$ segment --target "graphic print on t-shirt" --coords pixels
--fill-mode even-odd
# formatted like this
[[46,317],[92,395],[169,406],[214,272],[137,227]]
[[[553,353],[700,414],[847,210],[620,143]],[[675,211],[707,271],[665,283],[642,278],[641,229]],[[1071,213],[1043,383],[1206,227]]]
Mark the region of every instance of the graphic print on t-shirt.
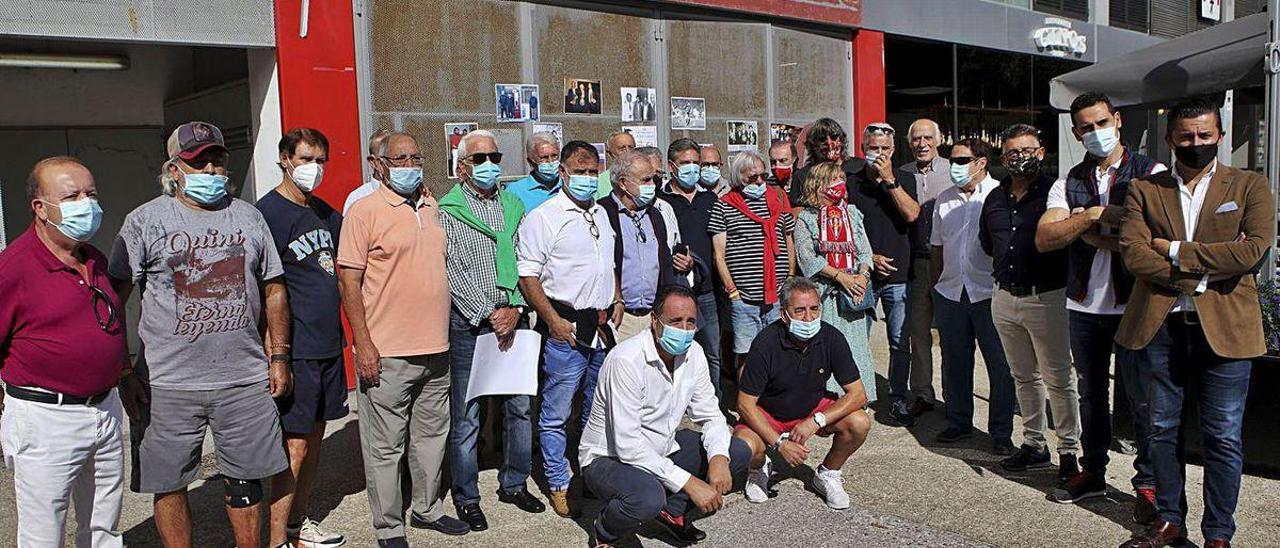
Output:
[[303,234],[288,244],[289,249],[293,252],[297,261],[301,262],[313,254],[317,255],[317,263],[331,275],[335,274],[334,262],[332,250],[334,249],[332,235],[328,229],[318,228]]
[[184,337],[191,343],[206,335],[245,329],[251,321],[247,299],[245,273],[245,238],[242,229],[228,235],[214,228],[202,234],[191,234],[182,230],[168,235],[165,251],[170,255],[168,260],[172,270],[177,316],[173,334]]

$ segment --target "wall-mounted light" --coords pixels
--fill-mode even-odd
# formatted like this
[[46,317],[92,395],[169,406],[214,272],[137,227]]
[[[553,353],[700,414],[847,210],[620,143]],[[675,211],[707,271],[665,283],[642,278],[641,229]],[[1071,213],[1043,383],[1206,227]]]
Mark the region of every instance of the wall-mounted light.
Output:
[[25,68],[38,68],[80,70],[123,70],[129,68],[129,60],[126,56],[106,55],[89,55],[10,52],[0,52],[0,67]]

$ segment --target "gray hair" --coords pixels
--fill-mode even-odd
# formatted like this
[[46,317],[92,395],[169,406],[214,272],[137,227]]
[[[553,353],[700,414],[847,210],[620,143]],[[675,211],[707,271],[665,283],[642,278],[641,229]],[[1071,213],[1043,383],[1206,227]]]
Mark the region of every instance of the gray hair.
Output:
[[378,144],[377,155],[380,156],[386,156],[388,153],[389,147],[392,141],[398,137],[406,137],[413,140],[415,143],[419,143],[414,135],[405,131],[392,131],[386,135],[384,139]]
[[487,138],[492,139],[496,145],[496,138],[493,133],[487,130],[479,129],[471,131],[462,137],[457,148],[458,158],[460,159],[469,155],[470,150],[472,143],[478,139]]
[[538,147],[545,144],[549,144],[556,148],[558,154],[560,148],[560,144],[553,133],[547,132],[538,132],[531,135],[528,140],[526,146],[526,153],[529,158],[534,158]]
[[821,294],[817,285],[810,278],[799,276],[794,276],[786,281],[782,286],[779,297],[779,302],[784,309],[790,306],[790,298],[793,294],[807,292],[812,292],[820,296]]
[[730,187],[735,189],[743,187],[746,182],[742,176],[741,172],[752,167],[757,163],[764,169],[767,169],[769,164],[757,150],[746,150],[733,155],[728,164],[729,169],[727,175]]
[[628,151],[619,155],[608,167],[610,178],[614,183],[614,189],[621,189],[620,181],[625,177],[630,179],[630,174],[634,172],[633,167],[642,161],[641,168],[650,167],[648,158],[644,155],[634,151]]
[[650,159],[657,159],[661,163],[665,163],[661,150],[654,146],[637,147],[634,151]]
[[611,147],[613,142],[615,138],[622,135],[626,135],[631,136],[634,141],[634,136],[628,131],[619,129],[614,131],[609,134],[605,142],[606,150]]
[[176,166],[177,157],[168,160],[162,164],[158,178],[161,188],[163,194],[170,197],[175,196],[178,190],[179,182],[178,178],[171,173],[170,166]]

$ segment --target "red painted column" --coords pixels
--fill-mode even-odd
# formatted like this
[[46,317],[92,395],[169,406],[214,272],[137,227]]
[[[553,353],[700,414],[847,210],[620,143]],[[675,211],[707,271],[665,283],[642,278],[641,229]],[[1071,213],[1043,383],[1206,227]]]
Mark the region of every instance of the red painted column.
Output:
[[862,129],[869,123],[886,121],[886,82],[884,58],[884,32],[860,29],[853,32],[853,54],[854,126],[849,132],[853,142],[850,152],[861,155],[861,139]]

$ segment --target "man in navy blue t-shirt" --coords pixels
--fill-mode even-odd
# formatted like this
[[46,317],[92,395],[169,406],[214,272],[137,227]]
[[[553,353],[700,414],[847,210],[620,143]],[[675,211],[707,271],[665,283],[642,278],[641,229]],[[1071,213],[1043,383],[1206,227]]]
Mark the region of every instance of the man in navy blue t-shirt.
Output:
[[255,203],[269,226],[283,265],[292,321],[291,360],[294,378],[294,393],[277,399],[291,469],[274,477],[272,493],[287,493],[272,503],[270,547],[296,543],[306,546],[335,547],[345,542],[343,536],[324,531],[306,515],[326,422],[347,416],[347,386],[343,356],[344,341],[339,311],[340,306],[335,261],[342,216],[312,192],[321,184],[329,147],[326,137],[315,129],[295,128],[284,135],[279,146],[279,164],[283,171],[283,182]]

